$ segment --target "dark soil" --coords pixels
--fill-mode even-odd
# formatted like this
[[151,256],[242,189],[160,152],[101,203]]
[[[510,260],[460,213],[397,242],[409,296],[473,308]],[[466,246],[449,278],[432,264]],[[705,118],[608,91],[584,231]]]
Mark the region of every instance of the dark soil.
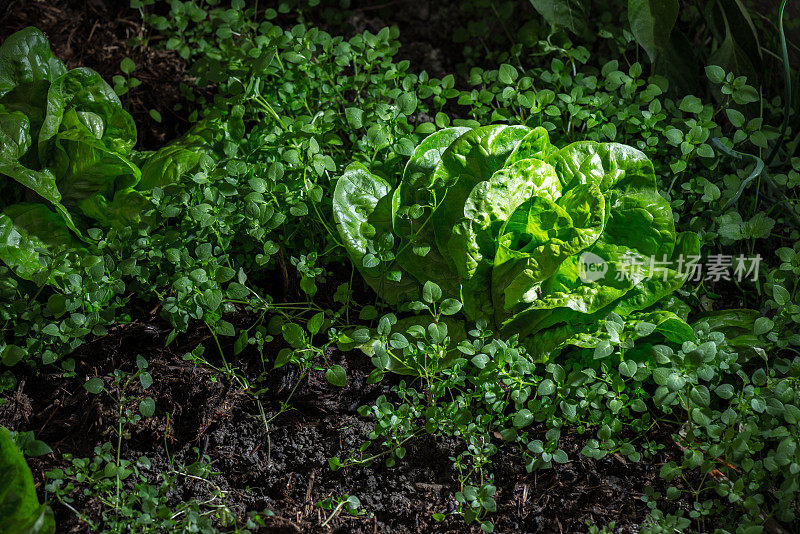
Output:
[[[396,25],[400,32],[401,47],[396,57],[397,61],[405,59],[410,60],[414,71],[426,70],[433,77],[441,78],[450,73],[457,73],[459,64],[464,62],[464,43],[455,43],[452,38],[456,29],[467,27],[471,20],[472,13],[465,12],[457,2],[444,3],[434,0],[397,0],[386,2],[369,0],[353,2],[348,16],[331,30],[348,33],[357,33],[367,30],[375,34],[386,26]],[[489,12],[487,16],[487,22],[495,34],[502,32],[501,22]],[[326,11],[319,13],[312,12],[310,16],[315,23],[326,24]]]
[[[237,513],[268,508],[276,514],[266,532],[470,532],[459,517],[450,517],[442,523],[433,522],[431,513],[452,511],[458,479],[449,459],[462,449],[459,440],[424,437],[410,443],[406,457],[391,469],[379,464],[331,472],[327,460],[333,456],[346,457],[364,441],[371,422],[356,413],[357,407],[389,392],[386,384],[366,385],[371,365],[361,353],[331,352],[329,359],[347,368],[348,383],[343,389],[328,385],[321,372],[312,372],[298,387],[291,404],[296,409],[278,416],[267,431],[253,398],[234,387],[225,377],[180,358],[200,343],[207,342],[205,329],[199,326],[164,349],[166,328],[157,317],[144,317],[116,328],[107,336],[88,342],[75,352],[76,376],[70,379],[51,371],[20,376],[20,387],[0,410],[0,421],[16,430],[32,430],[55,450],[51,455],[29,459],[40,491],[44,472],[64,465],[63,454],[92,458],[94,447],[112,439],[117,407],[107,397],[88,394],[81,385],[92,376],[108,377],[115,369],[134,371],[136,354],[145,356],[155,381],[146,393],[156,398],[156,416],[142,421],[125,445],[124,456],[132,459],[147,455],[153,466],[150,475],[169,468],[167,449],[175,464],[189,464],[205,453],[219,475],[212,480],[227,493],[227,504]],[[615,520],[623,532],[636,532],[648,510],[640,499],[647,484],[665,493],[666,485],[657,474],[665,461],[678,460],[682,452],[669,436],[672,429],[662,428],[652,436],[666,446],[654,459],[632,464],[616,454],[598,461],[577,454],[589,436],[566,430],[560,444],[572,461],[548,470],[527,474],[521,454],[503,446],[494,461],[499,511],[494,517],[497,532],[583,532],[587,519],[602,524]],[[265,411],[268,418],[275,413],[298,377],[293,368],[287,367],[271,371],[266,378]],[[326,513],[314,504],[329,496],[357,495],[369,517],[338,517],[321,529]],[[60,532],[88,532],[72,512],[54,503]],[[254,378],[262,367],[257,353],[246,351],[232,363]],[[75,507],[96,518],[101,509],[98,502],[75,491]],[[188,479],[178,479],[183,498],[204,498],[206,488]],[[209,347],[207,356],[214,365],[221,363]]]

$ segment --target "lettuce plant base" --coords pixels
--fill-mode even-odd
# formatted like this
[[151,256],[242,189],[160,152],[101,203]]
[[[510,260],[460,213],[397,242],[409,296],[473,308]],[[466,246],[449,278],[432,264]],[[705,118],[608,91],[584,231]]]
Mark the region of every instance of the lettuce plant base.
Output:
[[[460,453],[459,441],[426,436],[409,442],[407,456],[390,470],[381,463],[331,472],[327,460],[334,455],[344,456],[362,443],[371,423],[356,413],[356,407],[389,392],[386,383],[366,385],[370,365],[359,351],[330,353],[331,362],[346,367],[348,379],[345,389],[330,386],[321,372],[313,372],[301,382],[291,402],[296,409],[278,416],[270,425],[269,442],[255,403],[220,375],[215,383],[209,370],[180,358],[202,341],[211,364],[219,364],[206,329],[197,324],[165,350],[166,326],[156,317],[142,316],[130,324],[118,326],[108,336],[88,342],[75,353],[76,377],[65,379],[54,373],[20,375],[20,386],[0,410],[0,420],[15,430],[34,430],[37,437],[52,446],[54,454],[29,459],[40,495],[45,471],[65,465],[62,454],[92,458],[94,447],[115,439],[110,429],[116,419],[116,407],[104,396],[88,395],[82,384],[92,376],[108,376],[115,368],[133,372],[137,353],[147,357],[155,381],[147,391],[156,400],[156,416],[143,420],[123,449],[123,458],[147,457],[153,462],[148,477],[169,469],[164,433],[175,465],[196,461],[195,446],[209,455],[213,468],[222,474],[211,479],[228,494],[227,503],[236,514],[268,508],[276,514],[260,532],[331,532],[397,532],[469,532],[460,517],[451,516],[439,524],[430,515],[451,510],[458,484],[449,457]],[[665,493],[667,484],[658,476],[663,463],[680,459],[681,449],[670,440],[671,428],[662,427],[649,437],[666,445],[654,458],[634,464],[613,455],[597,461],[577,454],[593,433],[579,434],[573,429],[564,431],[560,444],[573,461],[547,470],[526,473],[523,458],[505,446],[494,459],[498,508],[494,518],[497,532],[584,532],[586,519],[602,525],[614,520],[622,532],[635,532],[649,510],[640,498],[646,485]],[[295,367],[287,366],[271,371],[265,380],[270,391],[262,396],[267,417],[276,412],[297,379]],[[315,504],[326,496],[357,495],[368,517],[337,517],[325,528],[319,527],[326,517]],[[52,502],[60,533],[90,532],[70,510]],[[246,350],[228,363],[244,368],[252,381],[260,366],[256,351]],[[183,477],[179,482],[180,499],[206,498],[206,485]],[[75,508],[97,520],[102,505],[76,492]],[[664,512],[691,506],[681,500],[661,504]],[[247,322],[242,315],[231,322]]]

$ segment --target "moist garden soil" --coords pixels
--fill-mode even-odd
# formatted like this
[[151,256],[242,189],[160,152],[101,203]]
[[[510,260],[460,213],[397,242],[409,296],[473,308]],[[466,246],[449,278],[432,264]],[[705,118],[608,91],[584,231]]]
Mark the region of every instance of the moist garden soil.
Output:
[[[26,373],[19,377],[20,385],[10,401],[0,408],[0,421],[14,429],[31,430],[54,449],[54,454],[29,459],[39,490],[47,470],[65,465],[62,454],[91,458],[95,447],[115,438],[116,405],[106,396],[89,395],[82,386],[89,377],[110,375],[116,368],[133,373],[138,353],[147,358],[154,383],[146,392],[156,400],[156,415],[139,423],[125,445],[124,457],[135,459],[145,455],[153,463],[147,474],[169,470],[170,463],[187,465],[206,454],[218,476],[211,479],[226,495],[226,503],[237,513],[267,508],[276,513],[265,532],[471,532],[457,516],[437,524],[431,514],[453,510],[458,483],[449,458],[463,450],[458,440],[423,437],[409,443],[406,457],[391,469],[376,461],[372,466],[330,471],[328,457],[345,457],[363,442],[371,422],[357,414],[357,408],[388,392],[389,384],[366,385],[371,363],[359,352],[330,351],[328,359],[346,368],[348,383],[343,389],[328,384],[321,371],[314,371],[298,385],[291,402],[293,409],[276,417],[267,428],[252,397],[212,370],[181,358],[201,343],[209,347],[206,355],[212,365],[222,364],[212,351],[208,331],[199,323],[165,349],[164,344],[169,327],[155,315],[143,315],[128,323],[114,327],[109,335],[88,341],[75,352],[76,376],[67,379],[59,372]],[[566,428],[559,445],[570,455],[570,463],[527,474],[523,457],[504,446],[492,462],[496,478],[498,510],[494,518],[497,532],[584,532],[587,520],[603,524],[614,520],[623,532],[636,532],[648,509],[640,498],[646,485],[665,493],[667,485],[658,477],[663,463],[681,458],[681,449],[669,438],[674,428],[660,427],[650,436],[665,446],[654,458],[634,464],[616,454],[597,461],[577,454],[593,431],[582,434]],[[295,368],[288,366],[268,372],[264,408],[267,419],[277,412],[298,378]],[[327,514],[314,504],[327,497],[357,495],[367,516],[336,518],[322,529]],[[53,502],[60,532],[88,532],[88,528],[70,511]],[[229,362],[254,379],[262,369],[258,353],[247,350]],[[208,498],[208,487],[194,480],[179,478],[176,499]],[[92,517],[100,516],[99,502],[76,491],[73,506]],[[241,327],[253,319],[243,312],[228,318]],[[231,347],[222,348],[230,356]]]
[[[133,372],[137,354],[147,359],[154,382],[147,394],[155,397],[156,416],[142,420],[125,443],[124,458],[149,457],[153,466],[144,473],[153,478],[173,465],[189,464],[206,455],[217,475],[211,479],[226,495],[226,504],[242,518],[249,509],[274,511],[264,532],[478,532],[453,515],[438,523],[431,515],[454,510],[458,480],[451,459],[463,450],[459,440],[424,437],[408,443],[406,457],[391,469],[380,463],[332,472],[327,460],[334,455],[344,459],[364,441],[372,423],[357,413],[357,408],[388,392],[392,379],[373,386],[365,383],[372,366],[362,353],[331,351],[327,359],[347,369],[347,384],[343,389],[329,385],[321,371],[314,371],[299,384],[291,400],[291,410],[279,415],[266,427],[254,398],[208,367],[182,359],[184,355],[203,343],[209,363],[222,365],[205,325],[197,324],[165,348],[169,326],[159,318],[157,302],[133,305],[133,321],[113,327],[107,336],[88,340],[72,356],[76,362],[75,376],[66,378],[51,368],[21,372],[17,390],[0,410],[0,423],[14,430],[32,430],[55,451],[29,461],[41,497],[45,471],[66,465],[62,455],[93,457],[95,447],[114,440],[117,408],[107,396],[90,395],[82,386],[89,377],[108,376],[116,369]],[[670,436],[676,429],[660,425],[649,436],[665,446],[654,457],[635,464],[616,454],[596,461],[578,453],[595,431],[564,430],[559,446],[569,454],[570,463],[528,474],[522,455],[505,446],[493,459],[498,510],[492,518],[498,532],[585,532],[587,520],[602,525],[614,520],[622,532],[635,532],[649,511],[641,498],[647,485],[665,494],[667,484],[658,477],[663,463],[680,460],[683,451]],[[110,81],[125,56],[134,60],[141,84],[122,98],[140,127],[139,148],[157,147],[185,130],[189,123],[173,107],[182,100],[178,84],[188,81],[182,60],[171,52],[131,46],[130,39],[144,37],[139,13],[111,0],[0,0],[0,40],[31,24],[45,31],[55,52],[69,67],[90,66]],[[448,70],[455,63],[439,35],[426,44],[424,34],[415,33],[412,47],[401,50],[431,72]],[[277,412],[300,377],[294,367],[286,366],[262,376],[269,389],[261,396],[267,419]],[[343,514],[321,527],[328,514],[315,505],[320,499],[357,495],[366,514],[352,518]],[[253,349],[232,358],[232,347],[223,345],[229,364],[240,368],[252,382],[262,373],[262,361]],[[186,477],[178,479],[179,492],[171,497],[175,501],[208,497],[208,484]],[[90,531],[73,512],[54,502],[59,533]],[[102,511],[98,500],[75,491],[73,507],[96,520]],[[252,318],[242,312],[226,318],[238,326],[248,326]],[[685,502],[659,503],[666,512],[689,507]],[[159,124],[148,117],[150,108],[159,111],[163,119]],[[273,345],[265,352],[270,359],[281,347]]]

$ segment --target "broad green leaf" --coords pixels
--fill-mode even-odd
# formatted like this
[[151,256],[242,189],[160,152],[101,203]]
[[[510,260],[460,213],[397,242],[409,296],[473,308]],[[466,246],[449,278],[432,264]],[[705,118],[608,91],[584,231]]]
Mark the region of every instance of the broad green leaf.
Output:
[[99,394],[104,388],[104,384],[101,378],[97,377],[92,377],[83,384],[85,390],[92,394]]
[[478,183],[489,180],[494,173],[503,167],[509,156],[530,130],[522,126],[508,126],[497,125],[475,128],[460,136],[442,153],[440,162],[433,175],[433,184],[436,203],[432,215],[436,244],[440,252],[452,266],[454,261],[449,257],[447,246],[456,223],[464,216],[464,206],[469,195]]
[[699,92],[701,79],[697,74],[697,65],[700,60],[698,47],[676,26],[672,31],[668,43],[659,50],[658,58],[653,66],[655,74],[663,76],[670,81],[670,88],[675,88],[677,94],[695,94]]
[[509,84],[513,84],[519,75],[517,69],[511,65],[505,63],[500,65],[499,71],[498,78],[502,83]]
[[440,287],[433,282],[427,280],[423,287],[422,295],[424,300],[428,303],[434,303],[440,300],[442,296],[442,292]]
[[0,175],[6,175],[51,203],[61,215],[68,226],[77,232],[70,215],[66,208],[61,203],[61,195],[56,184],[56,179],[53,173],[47,169],[36,171],[25,166],[19,161],[31,146],[31,138],[29,134],[29,119],[22,113],[18,111],[11,113],[0,113]]
[[[139,178],[139,169],[125,158],[136,140],[136,131],[132,118],[122,107],[115,93],[96,72],[89,69],[75,69],[68,72],[54,63],[55,67],[39,66],[49,72],[38,76],[22,76],[22,83],[3,95],[2,103],[5,108],[17,112],[3,116],[1,128],[8,137],[9,118],[14,117],[17,132],[21,128],[28,131],[13,143],[14,149],[8,148],[0,153],[0,174],[5,174],[51,203],[69,228],[81,236],[73,218],[80,213],[83,203],[109,203],[116,192],[135,184]],[[24,93],[37,96],[27,104],[17,95],[24,89]],[[28,37],[34,41],[45,38],[33,31]],[[36,53],[40,56],[50,51],[44,39],[44,47]],[[33,150],[29,150],[32,139],[36,141]],[[19,120],[20,112],[25,114],[25,120]]]
[[669,295],[656,303],[655,306],[657,309],[666,311],[672,313],[684,321],[686,321],[691,311],[690,306],[674,295]]
[[[447,295],[458,295],[458,281],[455,271],[435,246],[434,230],[430,215],[433,202],[431,191],[433,174],[440,162],[442,153],[448,148],[453,141],[470,129],[455,127],[440,130],[426,137],[417,147],[405,167],[402,180],[393,194],[392,209],[393,227],[395,234],[402,238],[397,257],[398,265],[421,283],[429,279],[435,281]],[[419,216],[413,220],[409,218],[409,208],[415,205],[420,206]],[[401,206],[407,208],[401,212],[397,209]]]
[[685,95],[679,104],[679,109],[688,113],[698,114],[702,112],[703,108],[703,104],[701,100],[697,97],[693,95]]
[[44,264],[40,257],[40,252],[44,250],[55,252],[64,247],[73,248],[77,246],[72,237],[68,228],[62,218],[42,203],[19,203],[4,208],[0,215],[0,259],[13,270],[16,275],[27,280],[32,280],[35,274],[44,269]]
[[[724,69],[716,65],[707,65],[705,68],[706,75],[712,83],[718,84],[724,82],[725,73]],[[729,117],[731,111],[738,113],[735,109],[729,108],[725,110]]]
[[152,417],[155,412],[155,400],[151,397],[146,397],[140,401],[139,406],[139,410],[142,416],[147,417]]
[[687,341],[692,341],[695,339],[694,332],[691,326],[685,322],[685,320],[667,311],[657,311],[652,313],[657,317],[648,317],[648,319],[655,319],[657,322],[655,331],[663,336],[667,340],[677,344],[681,344]]
[[764,317],[760,317],[754,321],[754,331],[755,335],[762,335],[772,330],[774,326],[774,322],[768,318]]
[[306,340],[304,332],[301,326],[295,323],[287,323],[282,325],[281,329],[284,340],[290,344],[293,348],[299,349],[305,347],[306,343]]
[[527,409],[523,409],[515,413],[513,417],[513,423],[516,428],[523,428],[529,425],[534,421],[534,417],[532,413]]
[[363,124],[362,120],[363,116],[363,110],[356,108],[351,107],[345,109],[345,113],[346,119],[351,128],[356,129],[360,129]]
[[[605,319],[597,319],[593,321],[559,324],[544,329],[525,338],[525,345],[537,361],[546,361],[548,357],[552,357],[565,347],[570,345],[596,351],[594,358],[605,358],[613,352],[613,348],[608,341],[609,337]],[[645,322],[655,325],[654,334],[661,335],[667,340],[678,344],[695,339],[692,328],[676,315],[670,312],[661,310],[646,311],[629,314],[625,319],[628,325],[634,325]],[[635,330],[627,334],[629,338],[634,340],[642,337]],[[602,310],[594,316],[600,317]]]
[[5,427],[0,427],[0,489],[0,532],[7,534],[50,534],[56,531],[52,512],[47,505],[39,505],[31,473],[21,452],[14,443]]
[[120,69],[123,73],[127,74],[131,74],[135,69],[135,62],[128,57],[124,57],[120,64]]
[[555,392],[556,386],[554,382],[550,379],[546,378],[537,386],[537,394],[545,396],[550,395]]
[[4,174],[12,178],[25,187],[33,191],[43,198],[54,203],[60,202],[61,196],[55,183],[55,177],[48,169],[41,172],[30,169],[22,165],[19,161],[31,146],[30,125],[28,117],[19,111],[11,113],[0,113],[0,174]]
[[567,28],[572,32],[579,35],[583,35],[586,30],[587,13],[586,12],[586,3],[579,0],[531,0],[531,4],[547,22],[554,26]]
[[644,153],[632,147],[616,143],[598,143],[591,141],[582,141],[571,144],[547,157],[546,161],[554,167],[564,188],[570,188],[580,183],[596,183],[604,194],[612,187],[620,193],[633,189],[655,190],[655,176],[652,164]]
[[[121,156],[129,153],[136,140],[136,128],[132,118],[123,108],[115,92],[95,71],[85,68],[77,68],[69,71],[53,82],[47,92],[47,113],[38,136],[38,150],[41,163],[49,161],[48,152],[53,150],[51,141],[63,128],[79,128],[88,130],[97,141],[101,141],[104,148]],[[69,111],[81,119],[65,124],[65,114]]]
[[[668,262],[662,267],[656,267],[654,272],[648,272],[649,277],[624,295],[613,307],[614,312],[623,315],[646,308],[681,287],[686,280],[688,273],[678,272],[679,258],[687,258],[699,256],[700,252],[700,244],[698,236],[691,232],[683,232],[678,234],[672,254],[666,256]],[[652,257],[660,257],[656,255]]]
[[[399,202],[407,206],[414,204],[424,204],[428,202],[432,183],[433,174],[440,162],[442,154],[456,139],[470,130],[470,128],[454,127],[440,130],[426,137],[415,149],[413,154],[405,166],[401,183],[398,187]],[[395,229],[401,237],[407,235],[397,226]]]
[[448,243],[448,252],[456,267],[462,286],[461,290],[467,315],[473,320],[492,316],[491,275],[492,265],[495,259],[497,244],[503,226],[517,207],[536,195],[554,201],[561,196],[561,185],[551,166],[535,159],[521,159],[494,173],[489,181],[480,182],[473,189],[465,203],[464,217],[454,229],[453,235]]
[[462,303],[457,300],[452,298],[448,298],[443,301],[440,309],[442,314],[447,315],[453,315],[459,312],[462,308]]
[[110,202],[102,195],[96,194],[81,201],[80,208],[86,216],[95,220],[104,226],[120,229],[130,226],[137,221],[144,219],[143,213],[153,206],[149,197],[134,189],[128,188],[117,192]]
[[778,284],[773,287],[773,294],[775,301],[779,306],[783,306],[787,304],[791,299],[791,295],[788,290]]
[[604,224],[605,200],[596,184],[582,184],[568,191],[555,202],[543,197],[534,196],[515,211],[505,224],[497,241],[499,245],[494,261],[492,273],[492,292],[496,317],[501,321],[509,314],[541,298],[541,283],[558,269],[567,258],[573,257],[594,243],[602,233]]
[[537,127],[532,130],[522,139],[508,158],[504,166],[507,167],[520,160],[533,158],[536,159],[545,160],[551,154],[557,150],[554,146],[550,144],[549,137],[546,129],[542,127]]
[[677,0],[628,0],[628,18],[632,32],[638,44],[644,48],[652,63],[659,51],[669,43],[671,32],[677,20],[680,7]]
[[307,326],[308,331],[313,335],[316,335],[320,331],[325,319],[324,312],[318,312],[308,321]]
[[209,168],[212,154],[209,143],[204,136],[196,133],[194,129],[187,134],[154,152],[147,153],[138,163],[141,168],[141,179],[136,186],[138,190],[149,191],[156,187],[162,187],[185,180],[190,173]]
[[[140,180],[140,170],[133,163],[120,153],[113,151],[85,130],[77,128],[72,128],[58,133],[54,139],[54,148],[52,154],[52,168],[57,178],[56,183],[62,196],[61,203],[74,215],[81,213],[89,215],[83,207],[84,202],[97,202],[91,198],[100,195],[106,203],[113,200],[115,192],[132,187]],[[74,112],[70,111],[66,116],[74,118]]]
[[0,48],[0,98],[20,84],[41,81],[51,82],[66,72],[64,64],[52,54],[47,40],[40,30],[32,27],[28,27],[13,34],[4,40]]
[[623,376],[628,378],[633,377],[636,373],[638,369],[637,363],[634,361],[624,361],[619,364],[618,369],[619,373]]
[[711,331],[719,331],[725,333],[727,337],[735,337],[743,333],[752,331],[755,321],[762,315],[758,310],[746,309],[727,309],[701,313],[695,319],[695,324],[706,323]]
[[27,116],[21,112],[17,111],[12,113],[0,113],[0,162],[7,163],[18,161],[31,146],[31,138],[29,132],[29,120]]
[[[49,81],[26,82],[16,87],[0,99],[0,104],[6,113],[21,113],[27,118],[29,134],[35,146],[41,128],[46,116],[47,106],[47,93],[50,86]],[[42,165],[39,160],[38,151],[32,150],[20,160],[20,164],[33,169],[40,169]]]
[[763,67],[762,43],[748,10],[740,0],[719,0],[709,3],[706,8],[705,17],[718,45],[709,57],[708,63],[721,66],[725,71],[747,76],[751,83],[761,78]]
[[[389,185],[385,180],[370,173],[362,164],[352,164],[339,179],[335,188],[333,202],[333,214],[346,249],[354,263],[370,285],[383,299],[390,303],[396,303],[406,300],[412,300],[419,290],[419,285],[416,280],[407,275],[402,277],[400,281],[388,280],[380,266],[365,266],[364,261],[368,254],[374,254],[376,250],[375,229],[368,224],[369,219],[382,199],[391,199]],[[384,232],[391,231],[391,226],[383,228]]]

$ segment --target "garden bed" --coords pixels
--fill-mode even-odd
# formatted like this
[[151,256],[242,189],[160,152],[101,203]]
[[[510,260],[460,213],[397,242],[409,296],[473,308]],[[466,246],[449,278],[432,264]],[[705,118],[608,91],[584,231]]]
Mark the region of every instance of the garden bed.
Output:
[[[109,423],[116,418],[116,405],[88,393],[82,386],[90,377],[108,375],[116,369],[132,371],[137,354],[148,357],[150,373],[158,377],[149,391],[160,410],[139,427],[127,445],[130,457],[147,456],[155,470],[169,470],[170,462],[190,464],[205,454],[212,469],[220,474],[212,479],[225,494],[225,503],[235,512],[269,509],[275,513],[264,532],[463,532],[463,522],[455,516],[440,524],[431,515],[451,509],[458,484],[449,459],[463,448],[459,441],[423,437],[410,445],[405,459],[392,469],[380,465],[332,472],[327,459],[358,447],[371,426],[369,419],[358,415],[356,408],[389,391],[387,384],[365,384],[371,365],[360,352],[336,353],[331,359],[346,368],[349,381],[344,389],[331,386],[318,371],[302,382],[293,396],[292,409],[272,421],[268,433],[252,399],[218,373],[183,360],[182,355],[211,338],[200,324],[191,329],[193,333],[164,349],[165,334],[169,327],[151,314],[116,328],[108,336],[88,341],[76,354],[76,375],[66,381],[59,372],[19,377],[20,385],[9,403],[0,407],[0,418],[11,427],[30,429],[53,448],[55,454],[28,460],[41,489],[44,471],[65,466],[59,456],[91,457],[95,448],[110,440]],[[597,461],[577,456],[590,435],[569,432],[562,447],[576,459],[547,471],[526,473],[524,457],[507,451],[495,459],[499,505],[495,528],[500,532],[572,532],[585,530],[586,525],[615,522],[620,532],[636,532],[640,519],[647,511],[642,489],[650,484],[663,493],[668,485],[657,476],[662,465],[681,456],[681,450],[669,436],[674,429],[666,426],[653,435],[665,448],[648,462],[633,463],[616,454]],[[325,528],[326,511],[314,505],[332,495],[357,495],[369,517],[337,517]],[[276,413],[298,376],[292,367],[273,370],[267,380],[271,404],[264,406],[268,418]],[[174,499],[206,498],[210,493],[204,484],[182,477],[176,485]],[[70,510],[54,504],[59,532],[86,532],[86,528]],[[256,370],[257,354],[245,352],[231,364]],[[89,495],[72,504],[89,515],[100,511]]]
[[[41,286],[27,304],[39,302],[64,351],[48,363],[40,345],[0,381],[0,425],[37,439],[39,454],[22,446],[40,499],[47,495],[59,533],[126,531],[126,517],[203,525],[201,532],[482,532],[662,532],[707,531],[723,519],[730,531],[782,533],[797,527],[798,429],[800,397],[796,299],[800,256],[796,109],[784,108],[775,75],[749,62],[742,71],[759,77],[764,95],[715,64],[683,66],[706,75],[688,95],[676,71],[658,71],[628,31],[624,10],[604,11],[608,37],[549,19],[537,2],[501,3],[490,12],[483,3],[354,2],[346,9],[308,1],[245,12],[206,9],[213,15],[185,24],[160,1],[136,10],[111,0],[12,2],[0,16],[0,42],[29,25],[40,28],[67,68],[90,67],[113,85],[136,126],[137,151],[183,146],[203,157],[170,175],[168,169],[140,193],[150,211],[122,230],[115,224],[91,234],[91,253],[105,256],[104,288],[124,280],[123,289],[105,302],[113,318],[104,323],[95,301],[82,304],[95,323],[79,335],[65,334],[70,314],[51,312],[67,289]],[[455,296],[420,278],[416,311],[432,311],[420,336],[392,328],[412,316],[391,276],[377,280],[367,263],[393,262],[406,245],[382,250],[380,218],[347,222],[342,214],[378,211],[389,191],[405,184],[404,166],[427,134],[503,123],[544,137],[525,159],[567,173],[550,155],[573,142],[598,141],[598,160],[640,171],[645,181],[627,184],[649,199],[641,211],[672,251],[763,254],[767,270],[753,280],[714,278],[673,284],[638,308],[602,307],[609,314],[566,315],[575,335],[556,342],[558,322],[532,345],[509,334],[481,337],[465,290]],[[420,349],[443,359],[460,350],[462,378],[430,363],[403,375],[377,355],[382,345],[406,356],[426,334],[435,341]],[[9,298],[0,352],[47,331]],[[693,43],[715,43],[701,61],[723,63],[720,33],[709,12],[685,14],[684,25],[697,30]],[[570,181],[552,171],[557,182],[592,210],[612,210],[617,192]],[[481,383],[484,357],[506,349],[531,361],[530,368]],[[386,233],[401,242],[402,211],[416,208],[398,193]],[[274,38],[275,53],[252,50],[238,32]],[[350,40],[346,52],[330,46],[313,26]],[[375,433],[386,398],[395,414],[386,433]],[[374,202],[345,190],[346,179],[366,184]],[[733,140],[735,160],[726,160],[712,137]],[[129,159],[142,168],[160,152],[133,152]],[[771,177],[763,187],[755,169],[764,160]],[[615,139],[644,151],[605,149]],[[7,270],[22,287],[39,279]],[[451,339],[437,341],[436,324],[448,326]],[[438,379],[447,392],[433,397]]]

